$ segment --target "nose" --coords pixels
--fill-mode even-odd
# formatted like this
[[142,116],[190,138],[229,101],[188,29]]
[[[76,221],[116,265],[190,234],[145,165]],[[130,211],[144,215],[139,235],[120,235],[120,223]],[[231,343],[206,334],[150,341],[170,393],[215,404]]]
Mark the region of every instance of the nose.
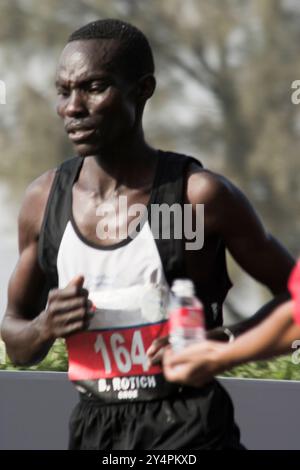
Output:
[[65,115],[69,117],[77,117],[85,114],[86,110],[83,97],[81,91],[79,90],[73,89],[68,98],[68,99],[65,104]]

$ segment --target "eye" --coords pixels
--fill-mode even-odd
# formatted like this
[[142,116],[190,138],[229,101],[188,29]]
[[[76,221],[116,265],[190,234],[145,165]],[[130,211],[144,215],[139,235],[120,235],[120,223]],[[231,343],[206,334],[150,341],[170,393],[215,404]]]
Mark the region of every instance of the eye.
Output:
[[94,94],[101,93],[102,93],[107,90],[107,89],[110,85],[109,83],[103,82],[93,82],[87,86],[87,90],[91,93],[96,93]]
[[64,98],[68,97],[70,93],[68,89],[64,88],[57,88],[57,95],[60,96],[64,97]]

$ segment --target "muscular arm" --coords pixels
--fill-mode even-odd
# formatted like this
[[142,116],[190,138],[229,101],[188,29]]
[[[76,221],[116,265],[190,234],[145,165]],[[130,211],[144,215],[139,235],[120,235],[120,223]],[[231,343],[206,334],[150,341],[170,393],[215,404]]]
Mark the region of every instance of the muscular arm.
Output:
[[[34,259],[36,256],[36,247],[32,246],[27,248],[22,254],[9,283],[8,300],[8,304],[4,319],[2,324],[1,335],[6,344],[7,352],[13,363],[17,365],[29,365],[37,362],[43,358],[47,353],[53,342],[43,337],[38,306],[40,300],[40,294],[44,288],[44,284],[43,275]],[[29,299],[32,295],[35,301]],[[26,281],[22,282],[25,275]]]
[[252,328],[256,326],[271,314],[275,308],[279,306],[290,299],[290,295],[288,291],[277,295],[267,303],[264,305],[252,316],[233,325],[230,325],[229,328],[235,337],[240,335],[244,333]]
[[[204,244],[208,238],[216,235],[224,240],[227,248],[240,266],[250,275],[270,289],[275,297],[265,305],[252,317],[235,325],[230,325],[229,329],[236,337],[262,322],[277,306],[286,301],[290,297],[287,288],[287,279],[295,263],[294,259],[282,245],[265,230],[258,216],[245,196],[232,184],[225,178],[205,170],[199,171],[197,166],[191,168],[187,181],[186,202],[192,204],[195,208],[197,204],[204,204],[205,235]],[[160,338],[154,342],[147,352],[152,363],[160,362],[162,355],[162,349],[168,343],[167,338]],[[224,331],[226,327],[220,327],[207,332],[207,338],[222,341],[229,341],[229,336]]]
[[294,260],[283,246],[265,230],[258,216],[245,196],[233,185],[229,181],[222,177],[206,171],[190,175],[188,186],[188,198],[191,203],[205,203],[205,238],[215,234],[222,236],[227,248],[239,265],[251,276],[269,288],[276,298],[267,304],[255,315],[250,319],[230,327],[235,335],[240,334],[253,327],[269,315],[274,308],[288,298],[286,285],[289,273],[294,265]]
[[19,259],[9,282],[8,293],[8,303],[1,330],[1,335],[6,344],[8,354],[15,364],[22,365],[37,362],[47,353],[53,342],[48,338],[44,338],[41,331],[39,314],[42,310],[43,299],[42,294],[46,286],[45,277],[38,263],[38,253],[37,255],[39,233],[47,200],[54,175],[53,171],[49,172],[32,183],[27,190],[20,210],[18,224],[19,250]]
[[19,259],[9,282],[8,295],[8,303],[1,330],[1,335],[5,343],[9,357],[17,365],[30,365],[39,361],[46,355],[56,338],[65,336],[83,328],[85,324],[88,292],[82,288],[83,277],[76,278],[72,284],[63,289],[51,290],[47,299],[46,295],[46,278],[38,262],[38,240],[44,213],[55,171],[50,171],[39,178],[31,184],[26,193],[19,215]]

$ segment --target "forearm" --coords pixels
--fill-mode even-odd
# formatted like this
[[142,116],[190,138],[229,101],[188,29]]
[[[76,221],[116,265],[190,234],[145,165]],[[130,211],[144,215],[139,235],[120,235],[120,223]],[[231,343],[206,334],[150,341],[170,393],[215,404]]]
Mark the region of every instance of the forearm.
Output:
[[275,309],[285,302],[290,299],[290,295],[288,291],[278,295],[262,307],[251,317],[236,324],[232,325],[228,327],[235,337],[239,336],[243,334],[247,331],[255,327],[260,323],[266,319],[270,314],[274,312]]
[[243,363],[255,360],[259,360],[269,358],[273,356],[291,351],[291,345],[296,339],[300,339],[300,326],[295,324],[292,315],[294,305],[293,301],[289,301],[277,308],[270,317],[254,328],[239,337],[232,342],[228,343],[209,340],[196,343],[187,347],[180,353],[175,352],[170,348],[166,349],[164,355],[163,368],[166,379],[172,382],[181,383],[192,386],[199,387],[211,380],[214,376]]
[[54,340],[44,335],[42,325],[42,321],[43,311],[41,314],[32,320],[27,320],[14,317],[7,315],[4,319],[1,329],[1,336],[6,345],[6,349],[9,357],[14,364],[18,366],[28,366],[41,361],[46,355],[53,344]]
[[249,361],[260,360],[268,358],[291,351],[291,344],[296,338],[300,339],[300,327],[295,324],[292,317],[292,300],[278,307],[271,316],[262,323],[251,330],[242,335],[233,342],[228,344],[227,348],[220,352],[220,369],[224,370]]

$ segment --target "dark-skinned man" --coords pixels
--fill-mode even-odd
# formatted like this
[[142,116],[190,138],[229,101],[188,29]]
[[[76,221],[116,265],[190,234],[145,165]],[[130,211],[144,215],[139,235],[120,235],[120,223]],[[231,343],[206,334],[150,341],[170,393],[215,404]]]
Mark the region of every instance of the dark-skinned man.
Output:
[[[70,425],[70,449],[242,449],[230,398],[216,380],[199,389],[179,386],[166,381],[156,357],[167,333],[166,305],[169,287],[175,278],[186,277],[193,280],[199,297],[205,305],[207,327],[222,332],[222,304],[230,286],[225,260],[225,246],[243,268],[277,295],[284,293],[288,275],[293,265],[293,259],[264,229],[253,209],[242,193],[224,178],[205,169],[193,158],[154,149],[144,139],[142,119],[145,104],[155,90],[153,57],[148,41],[140,31],[128,24],[115,20],[101,20],[85,26],[72,34],[60,57],[56,80],[58,95],[57,110],[79,157],[67,160],[57,170],[51,170],[34,181],[27,190],[19,217],[20,258],[9,282],[8,305],[1,333],[14,364],[32,364],[41,360],[57,338],[66,338],[69,356],[69,377],[80,391],[80,400],[72,414]],[[156,218],[152,207],[182,207],[185,203],[192,209],[188,224],[198,227],[198,206],[205,205],[204,244],[192,249],[174,233],[179,228],[171,217]]]

